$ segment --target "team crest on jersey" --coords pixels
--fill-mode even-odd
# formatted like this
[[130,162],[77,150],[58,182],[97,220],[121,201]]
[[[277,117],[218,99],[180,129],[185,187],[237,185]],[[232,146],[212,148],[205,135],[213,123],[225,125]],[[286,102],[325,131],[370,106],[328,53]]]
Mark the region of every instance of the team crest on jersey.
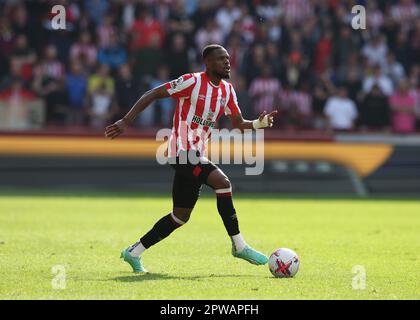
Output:
[[226,98],[224,97],[222,97],[220,101],[220,102],[223,107],[226,103]]
[[182,76],[178,78],[177,79],[170,82],[170,85],[172,89],[174,89],[178,86],[182,84],[184,80]]
[[213,118],[214,114],[214,112],[209,112],[207,116],[207,119],[205,120],[210,120],[210,122]]

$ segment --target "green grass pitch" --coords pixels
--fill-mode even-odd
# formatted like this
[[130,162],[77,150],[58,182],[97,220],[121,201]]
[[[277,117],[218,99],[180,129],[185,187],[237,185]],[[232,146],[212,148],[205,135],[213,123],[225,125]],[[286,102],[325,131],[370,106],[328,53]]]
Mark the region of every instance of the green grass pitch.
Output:
[[[136,275],[119,258],[120,251],[135,241],[163,215],[171,211],[171,197],[110,195],[17,195],[3,193],[0,197],[0,299],[249,299],[420,299],[420,201],[410,200],[292,199],[238,195],[234,198],[242,233],[249,244],[268,255],[278,247],[293,248],[301,257],[300,270],[294,279],[277,279],[272,277],[267,266],[255,266],[232,257],[230,253],[230,242],[216,209],[214,197],[201,197],[189,222],[162,242],[145,252],[143,260],[150,273],[146,275]],[[366,270],[366,287],[352,288],[361,274],[352,272],[358,264]]]

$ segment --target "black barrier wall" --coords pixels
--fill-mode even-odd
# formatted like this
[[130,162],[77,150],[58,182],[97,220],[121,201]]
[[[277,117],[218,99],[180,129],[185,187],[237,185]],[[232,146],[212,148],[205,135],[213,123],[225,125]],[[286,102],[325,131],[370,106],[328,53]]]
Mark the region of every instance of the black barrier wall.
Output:
[[[384,165],[370,176],[362,180],[350,169],[339,165],[323,161],[281,160],[266,161],[263,174],[254,176],[245,174],[246,165],[220,165],[232,182],[236,192],[253,193],[308,194],[368,195],[385,194],[420,194],[420,155],[417,148],[407,147],[398,147]],[[171,192],[173,169],[168,165],[161,166],[151,159],[80,157],[23,157],[17,156],[11,157],[1,156],[0,161],[0,187],[24,190],[28,189],[79,190],[153,192]]]

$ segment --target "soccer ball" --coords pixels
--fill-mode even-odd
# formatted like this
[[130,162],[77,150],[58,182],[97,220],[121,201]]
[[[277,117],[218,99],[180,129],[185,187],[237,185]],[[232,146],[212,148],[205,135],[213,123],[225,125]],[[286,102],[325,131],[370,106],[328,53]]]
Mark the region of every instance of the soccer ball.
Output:
[[274,277],[282,278],[286,278],[295,276],[299,269],[300,261],[299,257],[293,250],[286,248],[280,248],[272,253],[269,259],[269,268]]

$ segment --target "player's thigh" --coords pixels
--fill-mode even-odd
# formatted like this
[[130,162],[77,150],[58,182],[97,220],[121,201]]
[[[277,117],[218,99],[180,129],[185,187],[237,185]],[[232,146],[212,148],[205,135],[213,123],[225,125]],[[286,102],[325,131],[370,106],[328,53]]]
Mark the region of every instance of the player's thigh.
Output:
[[228,178],[224,172],[219,168],[216,168],[218,169],[212,171],[209,175],[207,179],[206,184],[208,185],[214,189],[224,189],[232,187]]
[[176,216],[176,213],[191,213],[199,197],[201,189],[201,184],[198,179],[193,179],[182,174],[176,169],[173,182],[172,193],[174,213]]
[[185,164],[172,164],[171,166],[175,169],[176,173],[185,178],[189,180],[196,181],[201,185],[204,184],[208,184],[208,178],[214,171],[218,170],[222,172],[220,168],[212,162],[204,157],[198,158],[196,163],[189,162]]

